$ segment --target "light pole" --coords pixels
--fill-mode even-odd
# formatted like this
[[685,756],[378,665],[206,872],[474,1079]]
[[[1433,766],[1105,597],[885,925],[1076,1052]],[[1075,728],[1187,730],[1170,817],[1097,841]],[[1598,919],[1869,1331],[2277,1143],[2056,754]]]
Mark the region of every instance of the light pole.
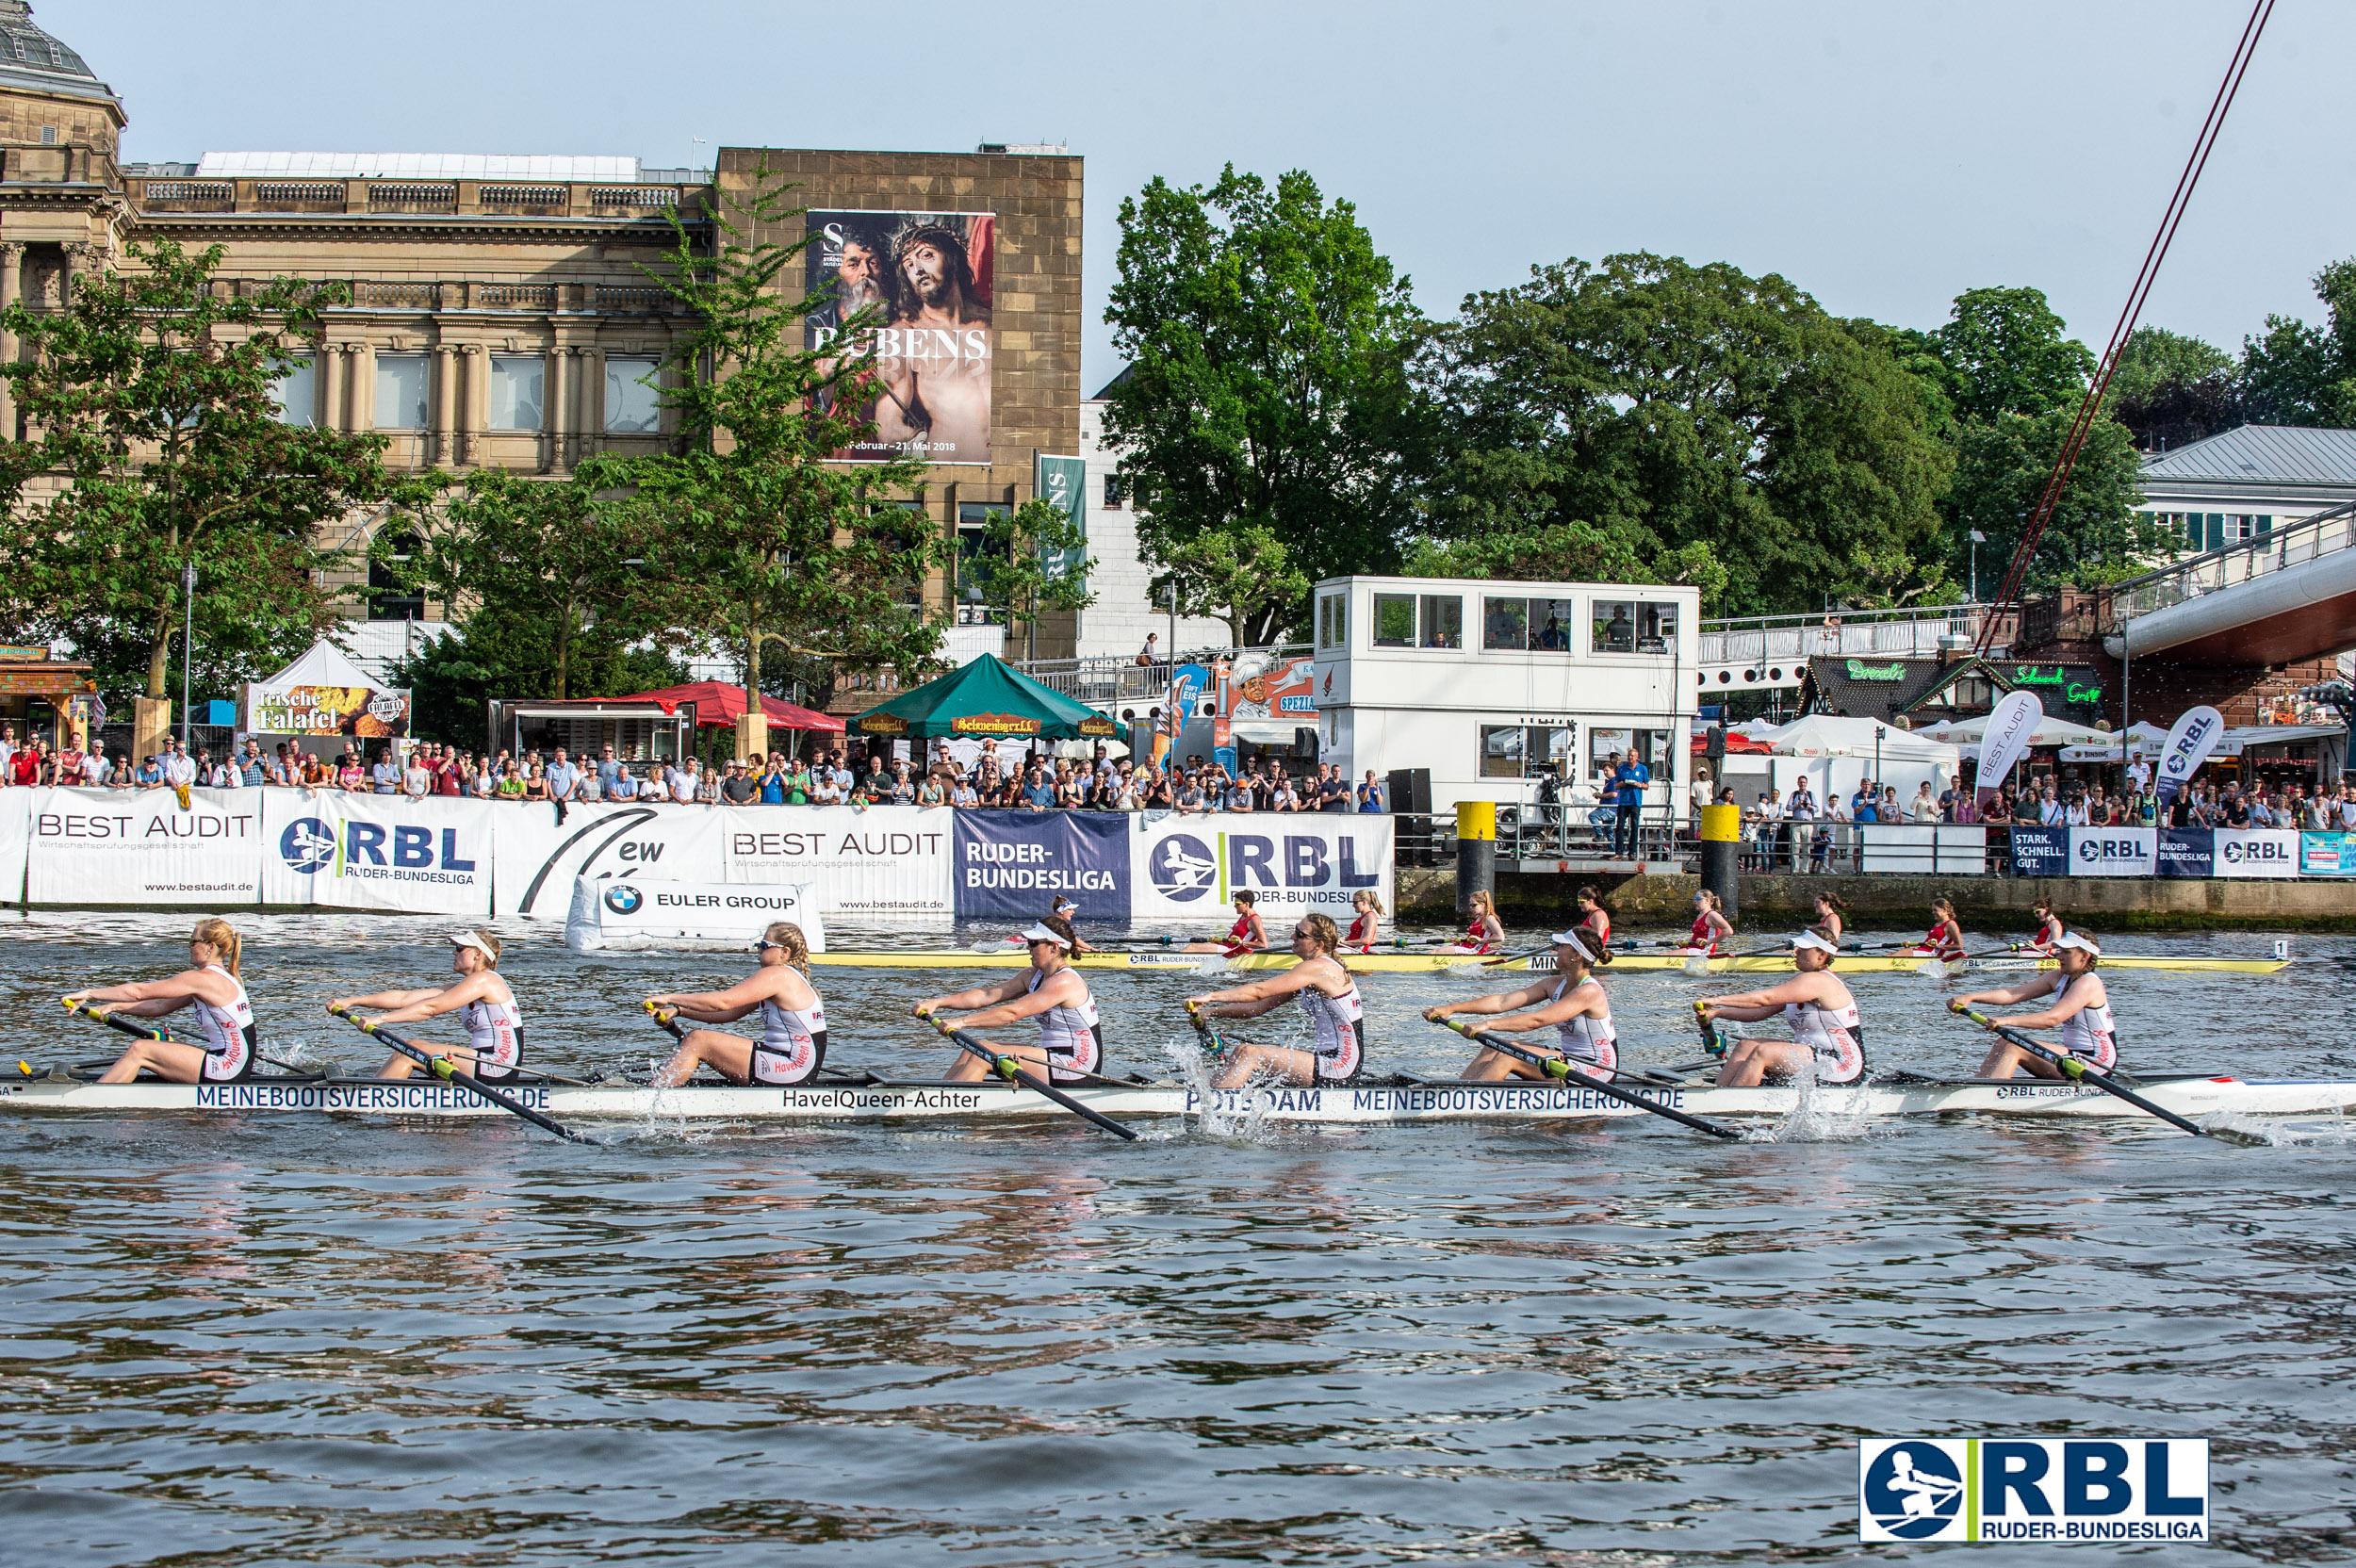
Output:
[[190,754],[190,683],[192,669],[192,613],[193,595],[197,580],[197,572],[192,558],[185,564],[181,579],[184,589],[184,661],[182,741],[184,754]]
[[1166,586],[1165,595],[1169,614],[1170,640],[1165,651],[1172,670],[1174,671],[1176,642],[1175,625],[1178,596],[1174,577]]
[[1976,582],[1976,547],[1979,543],[1985,542],[1985,535],[1981,531],[1974,529],[1970,531],[1971,551],[1971,598],[1972,603],[1977,604]]

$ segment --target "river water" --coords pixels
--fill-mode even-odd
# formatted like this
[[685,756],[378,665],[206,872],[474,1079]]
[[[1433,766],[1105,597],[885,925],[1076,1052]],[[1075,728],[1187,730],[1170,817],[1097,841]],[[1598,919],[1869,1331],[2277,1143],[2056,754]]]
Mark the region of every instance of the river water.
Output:
[[[2353,1147],[2335,1123],[2302,1122],[2258,1149],[2146,1132],[1980,1122],[1795,1126],[1728,1147],[1656,1121],[1598,1126],[1346,1128],[1241,1137],[1171,1127],[1126,1147],[1080,1126],[794,1130],[614,1128],[580,1149],[513,1124],[1,1116],[0,1560],[48,1565],[336,1563],[1710,1563],[1884,1555],[1856,1544],[1856,1440],[1875,1435],[2209,1436],[2218,1545],[2147,1549],[2161,1560],[2337,1561],[2356,1552]],[[2130,1065],[2355,1079],[2356,941],[2300,937],[2282,976],[2113,974]],[[312,915],[249,920],[248,976],[272,1046],[361,1069],[374,1051],[317,1011],[329,994],[427,982],[448,963],[438,923]],[[0,924],[0,1045],[38,1062],[111,1055],[105,1032],[56,1021],[61,989],[176,968],[183,920],[35,914]],[[721,983],[737,971],[728,956],[577,958],[543,925],[508,960],[541,1067],[638,1070],[663,1042],[630,1007],[646,991]],[[837,1062],[916,1072],[945,1058],[904,1016],[940,973],[822,970]],[[1968,1070],[1982,1037],[1945,1019],[1936,981],[1858,975],[1875,1065]],[[1442,974],[1366,981],[1376,1070],[1448,1070],[1464,1048],[1415,1013],[1474,987]],[[1611,980],[1625,1060],[1691,1056],[1690,998],[1754,983],[1631,973]],[[1122,1069],[1150,1064],[1176,1037],[1183,978],[1092,974]],[[2120,950],[2265,954],[2268,937],[2119,939]],[[1972,1561],[2031,1561],[2031,1547],[1983,1546]]]

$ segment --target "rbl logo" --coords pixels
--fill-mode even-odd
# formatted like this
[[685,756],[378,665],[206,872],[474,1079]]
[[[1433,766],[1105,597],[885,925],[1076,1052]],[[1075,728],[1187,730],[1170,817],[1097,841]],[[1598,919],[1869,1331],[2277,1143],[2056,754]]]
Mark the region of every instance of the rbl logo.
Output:
[[2221,845],[2222,858],[2229,864],[2287,864],[2294,858],[2289,844],[2265,840],[2249,841],[2226,839]]
[[[457,828],[442,828],[438,857],[433,829],[417,825],[390,825],[356,820],[343,822],[342,864],[347,871],[367,868],[473,872],[477,862],[460,856]],[[282,858],[293,872],[309,874],[327,869],[335,863],[337,843],[334,830],[319,819],[305,817],[291,824],[282,835],[279,847]]]

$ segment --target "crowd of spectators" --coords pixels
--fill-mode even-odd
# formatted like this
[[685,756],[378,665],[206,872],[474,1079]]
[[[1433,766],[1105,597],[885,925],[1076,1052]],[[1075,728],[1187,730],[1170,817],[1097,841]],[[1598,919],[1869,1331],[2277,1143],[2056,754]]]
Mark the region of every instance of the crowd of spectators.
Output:
[[708,769],[699,761],[618,760],[609,744],[594,759],[565,751],[482,754],[427,742],[401,753],[387,744],[368,753],[351,746],[331,760],[282,742],[266,753],[256,738],[214,751],[168,739],[163,751],[132,766],[127,757],[51,748],[39,738],[19,745],[11,727],[0,727],[0,784],[84,786],[133,790],[192,786],[224,789],[286,787],[390,795],[466,797],[516,802],[679,804],[780,804],[864,808],[887,804],[1046,810],[1303,811],[1383,811],[1385,792],[1371,770],[1356,787],[1331,763],[1305,767],[1296,776],[1282,758],[1248,760],[1234,772],[1196,756],[1166,767],[1112,759],[1101,743],[1088,758],[1000,756],[998,742],[985,741],[968,766],[940,741],[923,768],[856,741],[806,758],[778,751]]

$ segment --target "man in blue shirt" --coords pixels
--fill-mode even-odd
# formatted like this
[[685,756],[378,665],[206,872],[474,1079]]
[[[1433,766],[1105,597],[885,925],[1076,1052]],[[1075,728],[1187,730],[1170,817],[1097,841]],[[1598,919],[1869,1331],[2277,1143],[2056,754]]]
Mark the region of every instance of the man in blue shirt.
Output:
[[1872,780],[1863,780],[1850,801],[1853,822],[1859,824],[1871,824],[1879,821],[1876,808],[1877,794]]
[[1032,811],[1041,812],[1056,808],[1056,795],[1053,781],[1035,763],[1030,769],[1024,797]]
[[1637,856],[1644,793],[1649,782],[1649,770],[1632,750],[1620,762],[1613,772],[1613,780],[1617,788],[1617,814],[1614,825],[1614,851],[1621,858],[1633,858]]

